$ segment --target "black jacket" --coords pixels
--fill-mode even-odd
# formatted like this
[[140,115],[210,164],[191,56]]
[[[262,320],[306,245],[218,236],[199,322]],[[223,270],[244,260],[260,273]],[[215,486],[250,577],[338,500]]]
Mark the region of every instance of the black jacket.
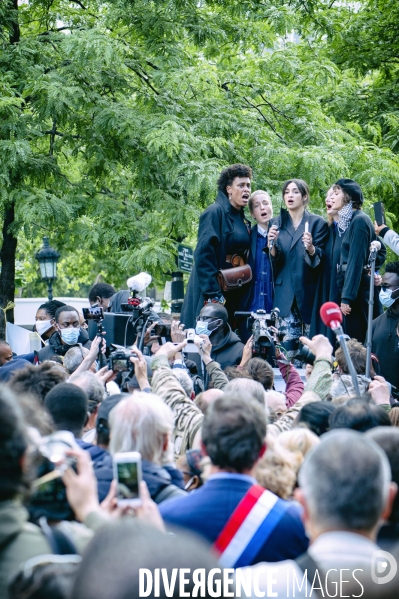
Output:
[[332,224],[328,226],[328,235],[325,247],[325,257],[322,265],[317,287],[316,298],[314,303],[313,310],[310,333],[310,338],[317,334],[322,334],[328,337],[334,347],[336,342],[336,337],[333,331],[322,322],[320,315],[320,306],[329,300],[340,305],[341,301],[341,295],[337,283],[337,266],[340,261],[340,257],[342,237],[339,236],[336,225]]
[[[60,338],[60,334],[56,330],[52,335],[49,340],[49,344],[43,348],[38,352],[38,360],[40,363],[47,360],[51,360],[55,356],[64,356],[71,347],[74,347],[62,343]],[[80,332],[77,344],[80,344],[84,347],[88,349],[91,347],[91,342],[86,331],[80,328]]]
[[399,338],[397,332],[397,328],[399,324],[399,315],[394,313],[390,308],[372,322],[372,352],[375,353],[379,361],[379,369],[381,375],[399,390]]
[[237,334],[233,332],[228,324],[226,326],[226,335],[218,345],[212,345],[211,358],[220,364],[221,368],[224,369],[228,366],[233,366],[238,365],[241,361],[244,346]]
[[[353,215],[352,219],[349,226],[342,237],[340,263],[342,265],[346,265],[346,271],[339,274],[337,280],[338,286],[341,291],[342,302],[350,305],[358,296],[363,282],[367,288],[369,284],[369,279],[367,272],[364,268],[368,262],[371,241],[376,240],[376,236],[373,224],[370,218],[361,210],[356,210]],[[385,245],[379,253],[376,262],[376,268],[380,268],[385,260],[386,250],[384,255]]]
[[[197,245],[194,254],[194,265],[190,277],[182,309],[180,321],[188,328],[195,327],[196,319],[206,299],[222,295],[217,279],[219,269],[228,267],[225,262],[228,236],[234,236],[234,223],[231,214],[231,204],[224,193],[219,192],[214,203],[209,206],[200,217]],[[250,291],[250,284],[242,297],[241,306],[245,306],[247,302],[247,295]],[[245,214],[242,212],[243,220]],[[235,292],[229,292],[230,295]]]
[[[279,229],[279,236],[275,245],[276,255],[272,260],[273,272],[275,285],[274,294],[274,306],[280,310],[280,316],[285,317],[289,314],[295,298],[303,321],[310,325],[315,298],[317,285],[324,257],[324,250],[328,234],[328,226],[326,221],[321,217],[305,211],[303,219],[295,231],[288,211],[282,208],[279,217],[272,219],[270,225],[276,224]],[[309,231],[312,236],[313,244],[316,249],[315,253],[312,257],[306,252],[302,241],[302,237],[305,231],[305,222],[309,222]]]

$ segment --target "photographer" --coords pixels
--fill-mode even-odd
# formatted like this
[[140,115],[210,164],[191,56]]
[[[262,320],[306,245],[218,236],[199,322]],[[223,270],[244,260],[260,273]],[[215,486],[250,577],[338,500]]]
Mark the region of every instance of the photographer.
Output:
[[174,374],[170,366],[169,361],[186,346],[186,340],[181,343],[176,345],[169,342],[161,346],[155,355],[152,360],[151,367],[153,371],[152,386],[152,392],[162,398],[166,404],[170,407],[174,415],[174,425],[172,437],[174,448],[174,455],[176,460],[180,455],[185,455],[186,450],[193,448],[199,448],[200,440],[200,431],[203,419],[203,414],[193,401],[188,398],[184,390]]

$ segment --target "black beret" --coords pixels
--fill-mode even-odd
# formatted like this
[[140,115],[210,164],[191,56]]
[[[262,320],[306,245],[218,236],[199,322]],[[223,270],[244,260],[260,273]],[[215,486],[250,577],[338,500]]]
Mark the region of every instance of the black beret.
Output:
[[347,192],[353,201],[357,203],[363,204],[364,200],[362,190],[359,184],[355,180],[344,178],[339,180],[334,184],[339,186],[343,191]]

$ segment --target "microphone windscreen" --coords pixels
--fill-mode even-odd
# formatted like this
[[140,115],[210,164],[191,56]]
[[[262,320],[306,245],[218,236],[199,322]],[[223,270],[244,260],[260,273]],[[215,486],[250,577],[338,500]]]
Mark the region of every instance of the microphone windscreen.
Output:
[[321,306],[320,311],[320,315],[322,320],[325,325],[331,328],[332,323],[341,323],[343,319],[343,316],[339,306],[333,302],[326,302]]
[[151,284],[152,278],[147,272],[142,272],[137,275],[132,277],[127,280],[127,286],[132,290],[139,292],[139,293],[143,291]]
[[381,248],[381,242],[377,241],[379,240],[375,240],[371,242],[371,248],[375,248],[378,252]]

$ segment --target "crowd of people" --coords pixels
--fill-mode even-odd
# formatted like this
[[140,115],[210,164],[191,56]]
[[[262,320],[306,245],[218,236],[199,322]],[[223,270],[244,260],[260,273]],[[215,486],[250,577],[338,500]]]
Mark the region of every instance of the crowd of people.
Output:
[[[395,598],[398,594],[397,559],[399,555],[399,402],[395,401],[399,383],[399,262],[388,263],[376,280],[371,363],[364,344],[367,325],[368,247],[377,234],[396,251],[399,237],[387,228],[375,227],[361,209],[364,197],[357,183],[343,178],[331,187],[326,198],[328,221],[307,211],[309,192],[306,182],[291,179],[283,185],[284,208],[275,220],[267,192],[251,192],[251,169],[235,164],[221,173],[217,200],[201,217],[195,261],[181,317],[151,313],[152,323],[127,353],[128,368],[121,371],[99,363],[110,347],[101,335],[89,335],[83,316],[72,306],[53,300],[39,306],[34,327],[44,344],[40,351],[18,357],[4,340],[0,345],[0,599],[127,599],[131,597],[232,596],[322,597],[334,596]],[[257,355],[252,334],[234,312],[270,312],[278,307],[279,315],[267,355]],[[345,354],[319,319],[319,306],[330,299],[342,308],[348,351],[357,376],[352,378]],[[119,456],[140,454],[139,502],[120,502]],[[88,304],[118,314],[130,293],[99,282],[90,291]],[[242,282],[223,294],[218,271],[242,269]],[[312,354],[304,372],[296,367],[298,341]],[[168,335],[155,334],[157,321],[169,327]],[[251,229],[242,209],[247,205],[256,225]],[[275,376],[279,371],[285,390],[275,390]],[[209,583],[189,574],[200,569]],[[384,249],[377,256],[378,269],[384,264]],[[186,339],[187,329],[195,328],[195,337]],[[244,282],[250,266],[251,280]]]

